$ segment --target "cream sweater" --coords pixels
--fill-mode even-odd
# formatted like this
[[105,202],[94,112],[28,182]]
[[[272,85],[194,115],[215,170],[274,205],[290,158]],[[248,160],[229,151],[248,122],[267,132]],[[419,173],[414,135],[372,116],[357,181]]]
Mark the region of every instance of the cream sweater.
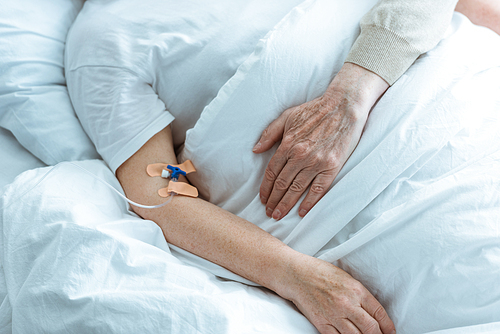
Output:
[[355,63],[379,75],[391,85],[410,67],[417,57],[434,47],[441,39],[450,23],[453,12],[458,0],[380,0],[377,5],[364,16],[361,22],[361,32],[347,57],[346,62]]

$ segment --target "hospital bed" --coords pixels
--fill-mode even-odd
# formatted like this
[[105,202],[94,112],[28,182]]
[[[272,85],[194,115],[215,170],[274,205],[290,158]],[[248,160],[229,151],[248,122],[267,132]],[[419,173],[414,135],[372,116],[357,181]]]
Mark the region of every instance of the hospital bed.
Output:
[[[362,282],[386,308],[400,333],[500,333],[500,37],[487,29],[474,26],[463,16],[456,13],[442,43],[418,60],[374,107],[361,141],[329,192],[303,220],[293,211],[279,223],[267,218],[258,198],[258,186],[270,155],[255,156],[250,151],[262,129],[286,107],[316,97],[326,86],[332,77],[320,74],[339,67],[357,32],[356,12],[328,22],[337,35],[335,56],[320,46],[301,44],[292,73],[283,65],[296,40],[313,43],[302,31],[322,19],[331,1],[306,1],[289,13],[259,44],[256,49],[206,108],[199,122],[187,135],[185,146],[179,153],[180,160],[190,159],[200,168],[192,180],[204,198],[255,223],[298,250],[334,263]],[[3,4],[0,14],[0,141],[1,230],[0,249],[0,333],[137,333],[313,333],[317,332],[292,304],[269,291],[167,243],[161,231],[153,222],[140,220],[110,186],[122,191],[116,179],[101,160],[76,119],[68,98],[63,75],[63,51],[66,32],[83,4],[81,0],[19,1]],[[338,1],[337,6],[346,6],[349,1]],[[314,52],[315,66],[309,59]]]

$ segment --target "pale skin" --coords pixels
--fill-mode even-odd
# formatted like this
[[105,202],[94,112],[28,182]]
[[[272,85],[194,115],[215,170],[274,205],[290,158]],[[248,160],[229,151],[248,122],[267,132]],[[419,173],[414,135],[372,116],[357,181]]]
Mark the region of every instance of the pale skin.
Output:
[[[341,269],[327,262],[297,252],[255,225],[201,199],[181,196],[175,196],[170,204],[157,209],[132,208],[143,218],[155,221],[162,230],[168,242],[220,265],[240,275],[272,290],[282,297],[293,302],[298,308],[322,334],[339,333],[382,333],[387,334],[395,332],[394,325],[382,306],[363,285]],[[170,126],[154,136],[136,153],[117,169],[116,174],[128,197],[134,201],[154,206],[166,200],[157,194],[158,189],[165,187],[168,181],[159,177],[149,177],[146,172],[146,166],[151,163],[163,162],[173,164],[177,163],[173,147]]]
[[498,34],[500,34],[500,0],[460,0],[456,7],[456,11],[460,12],[465,15],[470,19],[472,23],[483,26],[489,28],[494,31]]

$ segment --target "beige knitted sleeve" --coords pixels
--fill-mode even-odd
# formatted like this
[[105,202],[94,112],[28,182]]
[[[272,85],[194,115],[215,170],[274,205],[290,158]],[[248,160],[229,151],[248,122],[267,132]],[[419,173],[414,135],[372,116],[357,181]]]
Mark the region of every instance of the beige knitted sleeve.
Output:
[[379,75],[391,85],[410,67],[417,57],[434,47],[441,39],[450,23],[453,12],[458,0],[380,0],[377,5],[365,15],[361,21],[361,32],[349,53],[346,62],[355,63]]

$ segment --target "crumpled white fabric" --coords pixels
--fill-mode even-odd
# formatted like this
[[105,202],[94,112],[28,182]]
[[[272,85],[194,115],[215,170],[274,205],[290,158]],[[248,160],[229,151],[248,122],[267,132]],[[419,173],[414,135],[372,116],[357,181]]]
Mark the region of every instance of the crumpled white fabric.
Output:
[[[259,187],[267,164],[273,151],[260,155],[253,154],[252,149],[263,129],[285,109],[319,96],[331,79],[331,68],[338,70],[342,64],[343,51],[355,35],[355,29],[348,30],[349,2],[307,1],[275,29],[205,110],[196,126],[188,133],[181,160],[191,159],[199,171],[190,179],[210,201],[258,225],[299,251],[325,259],[345,269],[369,288],[388,310],[400,333],[418,333],[500,321],[500,208],[500,79],[500,37],[489,30],[472,25],[464,16],[456,13],[445,38],[436,48],[419,58],[412,68],[385,94],[372,111],[362,139],[327,195],[301,220],[297,214],[297,206],[279,223],[268,218],[258,196]],[[334,7],[346,15],[337,21],[326,18]],[[315,24],[322,28],[309,35],[308,28]]]
[[[206,198],[264,228],[298,250],[334,262],[365,284],[387,309],[400,333],[420,333],[443,330],[447,333],[468,333],[473,328],[487,332],[496,329],[500,320],[500,195],[500,80],[500,37],[485,29],[476,27],[457,13],[444,41],[423,57],[384,95],[372,112],[362,140],[325,198],[302,220],[295,209],[279,223],[267,218],[257,195],[264,168],[273,152],[257,156],[250,151],[264,128],[286,108],[318,96],[341,65],[347,48],[357,35],[356,21],[369,6],[353,9],[349,1],[310,0],[295,8],[259,45],[256,50],[203,113],[201,119],[188,134],[181,159],[191,158],[198,170],[192,180]],[[15,332],[32,332],[34,328],[55,332],[121,332],[222,333],[315,333],[315,329],[288,303],[258,288],[221,280],[203,270],[185,265],[189,262],[235,280],[237,276],[167,246],[157,225],[130,215],[125,204],[108,187],[67,162],[56,167],[30,171],[19,176],[2,197],[1,255],[8,295],[0,309],[12,312],[10,328]],[[101,161],[77,163],[119,188],[114,177]],[[330,13],[342,13],[333,21]]]
[[75,163],[63,163],[56,166],[32,170],[21,174],[6,191],[0,204],[2,211],[0,254],[8,294],[0,307],[0,328],[2,333],[32,333],[36,332],[65,333],[305,333],[316,333],[314,327],[288,302],[267,290],[220,279],[210,273],[184,264],[172,255],[160,228],[154,222],[143,220],[128,212],[126,203],[113,191],[93,176],[83,171],[82,167],[120,190],[119,184],[111,171],[102,161],[95,160]]

